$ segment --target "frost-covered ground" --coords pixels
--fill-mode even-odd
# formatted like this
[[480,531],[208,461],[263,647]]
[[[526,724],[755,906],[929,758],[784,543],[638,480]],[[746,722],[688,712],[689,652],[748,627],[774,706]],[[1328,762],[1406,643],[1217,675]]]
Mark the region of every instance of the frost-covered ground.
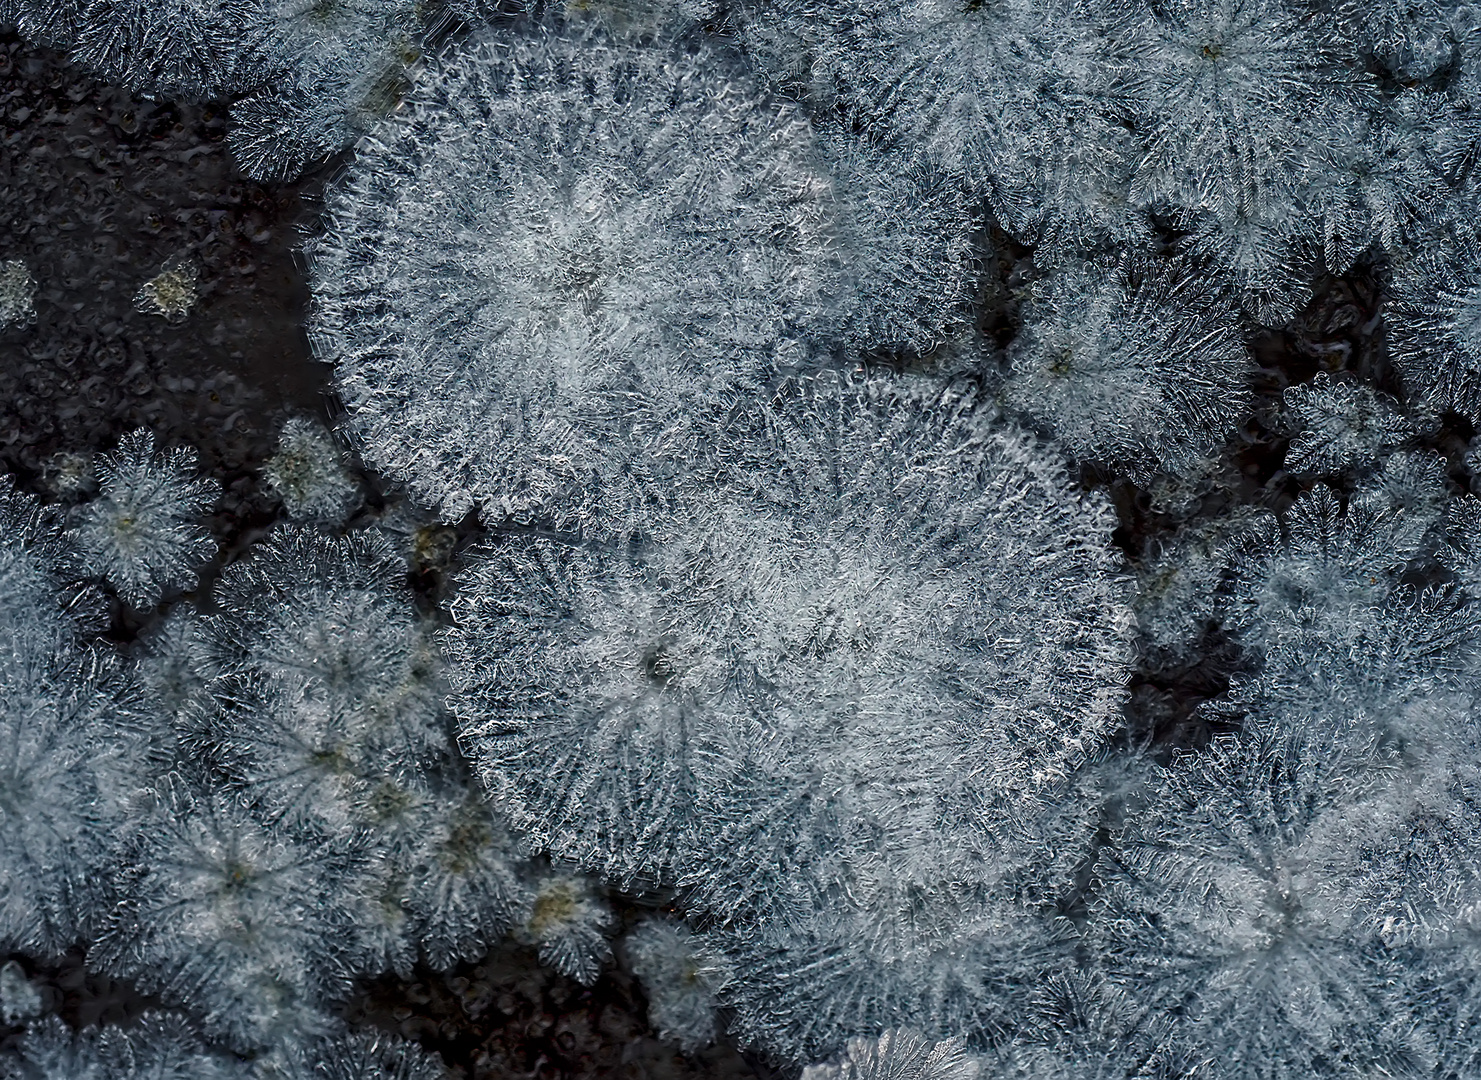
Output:
[[400,1076],[806,1076],[808,1080],[1464,1078],[1477,1069],[1481,649],[1481,386],[1474,200],[1481,150],[1481,42],[1470,7],[1217,1],[1048,5],[1015,2],[583,3],[522,14],[480,2],[0,0],[0,122],[0,719],[0,1075]]

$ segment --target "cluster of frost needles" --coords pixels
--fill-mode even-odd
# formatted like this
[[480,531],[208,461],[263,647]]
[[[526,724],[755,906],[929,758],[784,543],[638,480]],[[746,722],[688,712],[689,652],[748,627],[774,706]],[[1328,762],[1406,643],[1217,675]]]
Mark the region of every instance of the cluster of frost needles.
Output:
[[[65,506],[0,488],[0,949],[0,1021],[26,1030],[0,1060],[4,1076],[438,1077],[442,1065],[422,1048],[347,1027],[339,1009],[357,978],[455,968],[513,934],[563,974],[590,985],[615,961],[639,978],[658,1034],[691,1052],[724,1033],[807,1080],[1464,1080],[1481,1076],[1481,503],[1468,491],[1480,469],[1481,255],[1481,12],[1450,0],[584,0],[564,6],[347,0],[0,0],[0,21],[139,94],[230,101],[233,150],[247,175],[282,180],[353,144],[304,253],[313,299],[306,331],[345,408],[338,434],[294,417],[263,472],[285,519],[222,568],[208,524],[220,490],[193,455],[138,430],[99,454]],[[1378,281],[1369,363],[1333,349],[1274,389],[1256,358],[1344,280]],[[68,1030],[28,978],[38,964],[80,947],[87,965],[150,993],[160,1008],[131,1026]],[[406,572],[430,534],[368,511],[340,438],[381,481],[471,534],[442,607],[417,602]],[[1135,672],[1202,670],[1217,649],[1222,673],[1156,723]],[[8,261],[10,323],[34,322],[32,272]],[[1277,479],[1257,489],[1240,454],[1269,433]],[[149,628],[125,647],[105,635],[110,610]]]

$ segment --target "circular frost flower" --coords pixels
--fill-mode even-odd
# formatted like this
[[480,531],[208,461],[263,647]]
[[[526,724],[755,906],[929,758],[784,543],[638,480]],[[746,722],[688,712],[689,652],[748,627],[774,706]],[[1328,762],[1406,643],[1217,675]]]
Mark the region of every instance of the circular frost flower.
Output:
[[462,739],[499,804],[535,845],[623,880],[675,876],[701,884],[717,908],[739,902],[729,883],[704,882],[705,867],[723,864],[734,891],[755,874],[784,884],[793,867],[825,891],[836,863],[877,856],[900,874],[937,874],[944,860],[966,867],[985,804],[1035,792],[1092,751],[1113,721],[1126,669],[1129,617],[1107,540],[1114,518],[1100,500],[1071,492],[1062,470],[1022,435],[986,428],[969,397],[951,390],[921,397],[883,383],[821,379],[787,383],[771,401],[732,422],[715,451],[722,477],[635,543],[618,547],[532,535],[505,536],[484,547],[463,576],[447,643]]
[[1008,404],[1053,432],[1075,456],[1119,466],[1143,481],[1157,468],[1186,475],[1231,432],[1248,408],[1247,380],[1249,364],[1234,312],[1187,266],[1164,271],[1125,258],[1115,267],[1088,262],[1072,265],[1038,283],[1025,306],[1023,330],[1009,348],[1010,371],[1002,391]]
[[831,185],[807,121],[796,108],[770,104],[725,52],[701,43],[686,51],[609,40],[597,30],[534,28],[503,40],[471,45],[434,65],[401,111],[359,146],[356,163],[326,198],[327,233],[310,247],[315,306],[310,329],[320,355],[335,364],[337,383],[366,457],[452,518],[480,506],[486,519],[543,519],[591,534],[619,535],[631,529],[637,507],[671,486],[671,474],[696,451],[696,433],[769,384],[778,368],[801,360],[800,328],[816,328],[839,275],[833,250]]
[[71,536],[87,561],[88,569],[114,586],[123,601],[138,610],[155,606],[163,589],[190,588],[196,583],[195,569],[215,555],[216,544],[198,521],[215,505],[221,489],[217,480],[197,474],[195,450],[179,449],[156,453],[153,434],[141,428],[123,436],[115,453],[102,455],[97,463],[100,497],[78,509]]

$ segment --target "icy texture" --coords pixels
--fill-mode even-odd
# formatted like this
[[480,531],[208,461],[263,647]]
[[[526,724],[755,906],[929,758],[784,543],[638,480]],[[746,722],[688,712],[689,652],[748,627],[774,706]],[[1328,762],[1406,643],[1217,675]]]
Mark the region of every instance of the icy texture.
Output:
[[55,1016],[31,1025],[20,1040],[14,1057],[0,1056],[0,1075],[9,1080],[242,1080],[251,1075],[246,1065],[234,1057],[208,1051],[190,1022],[172,1013],[148,1012],[127,1028],[87,1028],[74,1034]]
[[1235,523],[1225,521],[1195,530],[1191,529],[1155,548],[1139,568],[1138,585],[1134,602],[1141,639],[1158,656],[1196,656],[1204,635],[1221,621],[1224,604],[1223,587],[1229,561],[1227,550],[1230,538],[1240,531]]
[[889,1030],[874,1039],[853,1039],[836,1063],[812,1065],[803,1070],[803,1080],[976,1080],[980,1073],[977,1064],[968,1057],[960,1040],[932,1041],[908,1030]]
[[313,1067],[304,1067],[298,1075],[290,1075],[289,1080],[443,1080],[448,1075],[437,1056],[425,1052],[415,1043],[379,1033],[355,1032],[317,1043],[306,1057]]
[[713,1043],[716,1034],[715,990],[724,980],[723,969],[703,953],[696,938],[686,926],[672,919],[653,917],[645,920],[628,934],[624,944],[633,972],[637,977],[648,1000],[648,1018],[660,1037],[675,1044],[687,1054]]
[[42,994],[27,978],[21,965],[16,960],[11,960],[0,966],[0,1020],[9,1026],[39,1016],[43,1010]]
[[1024,1029],[1014,1041],[1000,1074],[1013,1080],[1209,1080],[1220,1075],[1210,1054],[1195,1052],[1177,1041],[1167,1020],[1157,1011],[1138,1005],[1131,997],[1098,974],[1075,972],[1048,977],[1031,995]]
[[208,689],[220,706],[206,730],[197,736],[270,822],[296,835],[362,833],[373,859],[370,875],[356,885],[366,893],[360,930],[366,966],[408,972],[419,955],[439,969],[477,958],[529,910],[529,887],[519,879],[519,861],[503,826],[464,784],[449,754],[449,724],[440,702],[440,665],[405,584],[405,566],[390,541],[378,532],[361,532],[337,541],[304,527],[284,527],[260,545],[251,559],[229,566],[216,589],[220,614],[207,621],[202,667],[214,674]]
[[557,872],[538,882],[526,922],[517,929],[519,938],[537,946],[541,962],[587,986],[594,984],[611,952],[609,936],[614,917],[611,910],[589,880]]
[[1069,266],[1037,283],[1023,310],[1023,328],[1009,348],[1010,371],[1002,392],[1010,406],[1047,427],[1078,457],[1121,466],[1145,480],[1155,467],[1186,473],[1201,463],[1202,455],[1229,434],[1248,408],[1247,374],[1250,367],[1234,313],[1192,266],[1163,268],[1124,259],[1117,265],[1088,263]]
[[969,239],[974,222],[956,185],[943,173],[901,153],[878,150],[836,133],[824,143],[834,173],[836,197],[845,204],[852,231],[845,239],[845,270],[857,299],[843,337],[856,348],[895,347],[926,353],[964,323],[971,276]]
[[88,869],[105,861],[111,829],[116,828],[138,747],[133,736],[143,727],[144,704],[139,686],[110,653],[76,643],[77,624],[68,615],[75,601],[60,579],[66,558],[56,520],[39,510],[33,500],[10,491],[8,481],[0,485],[0,735],[0,947],[44,954],[63,951],[90,929],[107,899]]
[[[951,829],[986,797],[1029,792],[1058,777],[1093,750],[1113,720],[1124,669],[1129,618],[1104,540],[1111,523],[1103,503],[1069,494],[1061,472],[1020,435],[986,429],[969,396],[829,380],[794,383],[735,428],[717,454],[728,463],[726,481],[632,550],[513,534],[486,546],[462,578],[447,646],[462,737],[499,805],[537,846],[623,880],[666,875],[708,855],[755,865],[726,872],[786,880],[773,848],[842,848],[880,843],[877,833],[923,829],[932,841],[901,845],[912,861],[930,864],[935,845],[960,846]],[[786,816],[796,800],[813,806],[798,818]]]
[[34,299],[36,283],[25,263],[19,260],[7,260],[0,263],[0,329],[14,325],[24,325],[35,319]]
[[215,595],[224,615],[211,620],[212,663],[221,676],[213,690],[224,703],[216,735],[244,788],[272,815],[337,828],[364,818],[380,778],[417,775],[446,748],[446,726],[438,701],[437,663],[404,585],[404,569],[392,545],[378,533],[358,533],[337,541],[300,526],[277,530],[250,558],[225,570]]
[[1352,886],[1368,864],[1363,841],[1386,822],[1388,807],[1379,790],[1380,769],[1361,760],[1343,760],[1313,743],[1252,735],[1218,740],[1201,755],[1182,755],[1161,772],[1152,797],[1103,854],[1089,934],[1107,972],[1135,999],[1171,1018],[1179,1034],[1210,1053],[1230,1075],[1294,1080],[1317,1075],[1365,1076],[1423,1066],[1431,1052],[1396,984],[1404,962],[1373,934],[1353,902]]
[[166,261],[159,274],[145,283],[134,296],[134,307],[141,313],[160,316],[172,323],[179,323],[185,319],[199,298],[199,269],[192,261],[176,258]]
[[345,456],[322,426],[300,416],[286,421],[281,433],[277,451],[264,467],[264,478],[282,501],[287,516],[292,520],[338,524],[352,511],[359,495],[358,486],[345,467]]
[[1238,580],[1230,610],[1230,622],[1250,647],[1264,650],[1293,642],[1309,630],[1344,643],[1374,626],[1373,614],[1390,599],[1401,596],[1396,577],[1419,552],[1422,537],[1439,522],[1444,475],[1435,458],[1419,458],[1417,476],[1404,467],[1409,456],[1400,454],[1395,472],[1420,486],[1410,491],[1412,510],[1396,509],[1381,483],[1361,488],[1345,509],[1333,491],[1320,485],[1296,501],[1280,523],[1268,515],[1257,522],[1241,541],[1234,560]]
[[1290,211],[1311,156],[1317,156],[1355,123],[1358,107],[1371,105],[1372,84],[1341,50],[1331,19],[1284,0],[1176,0],[1158,7],[1149,24],[1149,48],[1139,59],[1146,64],[1144,110],[1151,134],[1141,159],[1136,186],[1140,198],[1187,207],[1207,207],[1220,217]]
[[179,100],[210,100],[235,92],[253,75],[254,18],[257,6],[253,0],[85,0],[79,11],[71,57],[103,79],[145,96]]
[[1337,136],[1321,153],[1319,168],[1302,194],[1322,220],[1323,255],[1328,269],[1343,273],[1357,256],[1374,241],[1389,252],[1401,253],[1437,219],[1474,140],[1476,119],[1450,96],[1432,90],[1400,88],[1388,94],[1351,127],[1332,133]]
[[407,65],[419,56],[420,11],[410,0],[261,0],[254,28],[265,40],[260,44],[263,87],[233,106],[230,141],[234,157],[248,177],[267,181],[287,180],[352,143],[368,127],[393,109],[408,81]]
[[1284,400],[1300,430],[1288,448],[1283,467],[1291,472],[1324,475],[1366,470],[1416,437],[1414,425],[1400,413],[1392,399],[1364,384],[1334,380],[1322,371],[1311,382],[1286,389]]
[[823,111],[835,107],[877,143],[892,147],[903,159],[918,155],[962,180],[969,189],[990,193],[997,216],[1025,242],[1079,250],[1115,245],[1145,232],[1127,198],[1135,148],[1123,127],[1131,106],[1132,67],[1108,62],[1104,43],[1131,26],[1122,9],[1058,0],[1046,8],[1012,0],[966,5],[939,0],[915,0],[898,6],[866,0],[821,4],[789,1],[744,6],[743,40],[782,85],[807,90]]
[[430,69],[399,114],[362,143],[351,171],[327,196],[328,232],[310,248],[315,302],[309,331],[319,356],[332,362],[364,455],[454,520],[479,507],[487,520],[547,518],[561,528],[608,536],[629,532],[642,505],[662,498],[689,459],[705,453],[699,437],[739,401],[758,396],[775,370],[806,357],[797,335],[822,328],[829,291],[836,288],[831,183],[806,121],[795,109],[770,104],[724,52],[704,44],[687,53],[608,40],[599,33],[535,28],[506,42],[471,45]]
[[108,581],[126,603],[139,610],[155,606],[163,589],[187,589],[195,585],[195,569],[215,555],[216,545],[199,521],[216,504],[220,488],[216,480],[196,474],[196,452],[184,448],[156,453],[152,434],[143,428],[123,436],[115,453],[102,455],[97,464],[100,496],[76,510],[70,534],[96,576]]
[[1404,953],[1407,959],[1399,978],[1412,999],[1432,1003],[1417,1019],[1437,1033],[1442,1076],[1467,1076],[1481,1066],[1481,1048],[1470,1034],[1481,1015],[1481,979],[1477,975],[1481,944],[1481,887],[1476,846],[1481,827],[1481,778],[1476,765],[1481,736],[1473,717],[1467,717],[1443,738],[1410,754],[1393,787],[1394,825],[1374,835],[1369,842],[1371,859],[1361,877],[1359,908],[1373,931],[1389,946]]
[[1399,261],[1394,270],[1392,305],[1386,313],[1393,356],[1410,398],[1425,403],[1437,410],[1453,409],[1474,418],[1481,417],[1481,246],[1470,223],[1463,222],[1410,258]]
[[154,814],[139,822],[128,859],[136,868],[126,901],[115,911],[90,960],[131,978],[167,1000],[189,1005],[208,1027],[243,1051],[285,1040],[292,1043],[323,1028],[327,1021],[319,1011],[351,971],[356,906],[364,901],[357,885],[369,856],[364,835],[353,831],[324,839],[273,828],[228,793],[194,791],[188,783],[167,784]]

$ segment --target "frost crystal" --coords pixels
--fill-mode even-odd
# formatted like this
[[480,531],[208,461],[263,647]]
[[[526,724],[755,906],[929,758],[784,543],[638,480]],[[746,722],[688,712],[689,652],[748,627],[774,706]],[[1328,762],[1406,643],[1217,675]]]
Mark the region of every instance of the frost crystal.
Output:
[[850,1041],[845,1052],[836,1063],[813,1065],[803,1069],[803,1080],[978,1080],[979,1066],[966,1055],[961,1040],[951,1039],[935,1043],[914,1032],[898,1029],[885,1032],[876,1039],[857,1038]]
[[562,974],[588,986],[595,982],[611,953],[608,937],[614,918],[609,907],[590,882],[582,878],[557,873],[539,882],[526,922],[517,930],[520,938],[538,947],[540,961]]
[[[1069,493],[1060,470],[1021,435],[985,429],[969,398],[950,390],[933,397],[878,381],[857,385],[828,379],[795,383],[735,426],[717,455],[729,463],[726,480],[630,550],[513,534],[485,547],[463,576],[447,643],[461,736],[500,806],[537,846],[623,880],[666,875],[709,852],[756,862],[750,872],[774,874],[772,845],[873,845],[882,831],[924,829],[928,837],[901,844],[910,859],[931,865],[935,845],[962,846],[950,823],[972,820],[982,799],[1035,791],[1092,752],[1115,717],[1130,624],[1105,538],[1111,528],[1107,506]],[[765,824],[794,798],[814,805],[801,818]],[[753,829],[754,848],[724,834]]]
[[648,1001],[648,1019],[661,1036],[688,1054],[714,1041],[716,1024],[714,990],[724,981],[723,970],[703,954],[695,937],[682,923],[670,919],[648,918],[627,935],[625,946],[634,974],[638,977]]
[[175,100],[203,100],[218,98],[240,89],[243,81],[252,77],[252,13],[255,5],[249,0],[87,0],[80,12],[70,58],[95,72],[101,78],[147,97],[160,97]]
[[767,102],[725,53],[705,44],[688,53],[609,40],[594,30],[561,32],[538,27],[502,42],[471,45],[433,67],[399,113],[360,145],[355,167],[327,196],[327,233],[310,248],[315,302],[309,333],[321,358],[335,362],[337,381],[365,455],[453,520],[479,506],[488,520],[544,517],[565,528],[609,536],[630,532],[642,503],[661,498],[688,460],[704,452],[696,437],[738,402],[760,395],[776,368],[805,359],[798,330],[819,324],[836,281],[830,179],[801,113]]
[[363,835],[352,832],[330,839],[291,835],[260,822],[241,801],[221,793],[195,793],[185,783],[167,785],[155,814],[139,822],[129,859],[138,869],[127,899],[113,915],[91,959],[165,997],[191,1006],[207,1025],[244,1050],[285,1038],[294,1040],[324,1024],[318,1009],[348,974],[359,893],[356,887],[367,857]]
[[284,1075],[283,1080],[444,1080],[448,1075],[438,1055],[426,1053],[417,1044],[380,1033],[357,1031],[309,1044]]
[[188,588],[195,583],[195,568],[215,555],[215,543],[197,521],[213,507],[219,495],[219,485],[214,479],[197,475],[195,451],[180,448],[156,454],[153,434],[142,428],[123,436],[115,453],[102,455],[97,465],[100,493],[98,498],[76,510],[71,534],[87,558],[90,570],[113,585],[125,602],[140,610],[157,604],[163,589]]
[[69,618],[69,597],[59,583],[67,568],[56,521],[40,511],[33,500],[12,492],[0,483],[0,947],[39,953],[61,953],[89,930],[106,900],[100,880],[88,870],[104,861],[112,829],[118,825],[137,750],[135,736],[144,725],[145,706],[140,688],[110,653],[76,644],[77,625]]
[[19,1042],[17,1057],[12,1062],[0,1058],[0,1074],[11,1080],[229,1080],[248,1077],[250,1071],[237,1059],[207,1051],[194,1027],[178,1015],[150,1011],[128,1028],[87,1028],[74,1034],[55,1016],[30,1026]]
[[332,523],[342,522],[352,509],[359,494],[358,486],[345,468],[344,456],[321,425],[301,417],[293,417],[286,422],[281,433],[277,451],[264,467],[264,478],[281,499],[287,515],[291,520]]
[[265,181],[286,181],[353,142],[368,127],[393,109],[408,81],[407,66],[419,57],[418,6],[408,0],[261,0],[253,22],[260,35],[264,86],[232,107],[234,127],[229,136],[233,154],[246,176]]
[[17,260],[0,261],[0,330],[13,324],[24,325],[35,319],[34,298],[36,283],[24,262]]
[[1233,1075],[1295,1080],[1322,1074],[1330,1061],[1341,1061],[1353,1075],[1401,1073],[1426,1060],[1429,1051],[1396,990],[1403,961],[1373,936],[1353,902],[1352,887],[1365,865],[1364,840],[1388,823],[1378,767],[1359,756],[1344,758],[1311,743],[1250,736],[1218,740],[1203,754],[1181,756],[1162,772],[1151,799],[1102,855],[1090,928],[1092,946],[1108,974],[1137,1001],[1173,1019],[1178,1033],[1203,1049]]
[[41,994],[26,977],[24,970],[16,960],[10,960],[0,967],[0,1020],[9,1025],[39,1016],[43,1008]]
[[134,307],[141,313],[162,316],[170,323],[178,323],[184,320],[199,298],[198,284],[199,272],[194,263],[183,259],[173,259],[166,262],[160,274],[146,282],[134,296]]
[[1387,315],[1393,357],[1411,398],[1427,403],[1436,410],[1453,409],[1474,418],[1481,417],[1481,246],[1468,223],[1460,225],[1418,256],[1399,261],[1394,273],[1392,306]]
[[1040,283],[1024,306],[1024,327],[1009,349],[1010,372],[1003,391],[1009,405],[1048,426],[1076,456],[1121,465],[1144,477],[1156,467],[1183,473],[1200,463],[1201,455],[1230,432],[1249,406],[1246,382],[1249,364],[1234,316],[1191,268],[1160,270],[1124,260],[1119,266],[1084,264],[1068,267]]
[[1415,427],[1399,412],[1393,400],[1366,385],[1333,380],[1323,371],[1309,384],[1294,386],[1285,391],[1284,400],[1299,426],[1299,433],[1292,441],[1285,457],[1285,468],[1293,472],[1322,475],[1366,470],[1415,437]]
[[1355,123],[1357,107],[1370,103],[1371,83],[1355,66],[1344,64],[1330,20],[1284,0],[1175,0],[1157,6],[1148,29],[1149,47],[1145,55],[1127,58],[1145,64],[1145,119],[1151,130],[1136,184],[1141,198],[1186,207],[1208,207],[1222,219],[1245,213],[1260,216],[1293,203],[1309,161]]
[[447,731],[438,700],[438,666],[404,584],[404,569],[391,544],[377,533],[360,533],[336,541],[301,526],[278,529],[251,558],[227,567],[217,588],[217,602],[224,615],[211,619],[209,645],[220,678],[212,690],[225,705],[217,727],[231,769],[268,814],[337,827],[364,820],[381,777],[416,774],[446,746]]

